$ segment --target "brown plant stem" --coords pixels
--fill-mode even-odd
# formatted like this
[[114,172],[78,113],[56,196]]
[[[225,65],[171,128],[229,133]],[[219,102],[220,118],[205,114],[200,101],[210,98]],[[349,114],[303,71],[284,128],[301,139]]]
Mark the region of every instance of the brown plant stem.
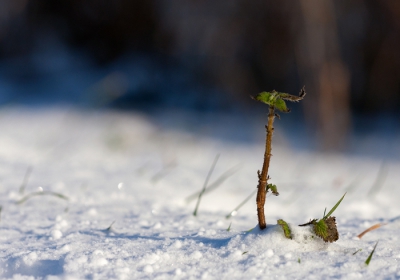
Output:
[[260,229],[262,230],[266,228],[266,224],[264,211],[264,207],[266,198],[267,190],[267,183],[269,178],[268,173],[269,166],[271,157],[272,156],[271,151],[271,147],[273,131],[274,130],[273,126],[274,118],[275,118],[274,107],[270,105],[269,109],[268,120],[268,124],[266,127],[267,134],[266,137],[265,149],[264,160],[262,170],[262,172],[258,171],[258,184],[257,188],[258,188],[256,201],[257,203],[257,210],[259,225]]

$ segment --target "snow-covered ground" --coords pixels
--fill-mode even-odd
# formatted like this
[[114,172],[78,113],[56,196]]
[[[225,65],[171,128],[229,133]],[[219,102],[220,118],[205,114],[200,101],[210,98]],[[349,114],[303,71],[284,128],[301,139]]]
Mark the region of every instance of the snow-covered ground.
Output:
[[[83,112],[67,109],[1,108],[0,113],[0,279],[331,279],[400,279],[400,162],[396,160],[334,154],[320,154],[292,149],[277,123],[270,174],[280,193],[279,197],[267,196],[266,204],[267,230],[260,232],[257,227],[255,195],[229,219],[225,217],[255,190],[257,183],[257,171],[262,166],[264,133],[262,125],[254,133],[255,124],[216,118],[200,125],[184,115],[169,119],[164,116],[150,117],[136,113],[99,112]],[[325,208],[330,209],[346,191],[346,197],[335,212],[340,238],[336,243],[327,244],[320,240],[304,240],[307,229],[296,226],[315,218],[322,218]],[[197,217],[192,216],[197,200],[187,201],[189,196],[201,190],[211,165],[218,153],[220,158],[210,179],[210,186],[228,171],[229,175],[214,191],[204,194],[200,203]],[[274,225],[279,217],[291,224],[297,237],[292,240],[285,239],[280,228]],[[387,223],[359,239],[357,235],[376,223]],[[378,240],[378,244],[369,266],[364,263]],[[259,140],[249,142],[242,134],[252,134]]]

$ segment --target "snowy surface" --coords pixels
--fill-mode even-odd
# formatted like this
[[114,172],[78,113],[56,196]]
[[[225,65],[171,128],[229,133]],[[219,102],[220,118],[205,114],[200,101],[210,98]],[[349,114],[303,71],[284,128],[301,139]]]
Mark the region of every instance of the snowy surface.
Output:
[[[163,117],[149,117],[136,113],[96,112],[81,112],[65,109],[48,109],[2,108],[0,112],[0,204],[2,208],[0,226],[0,279],[333,279],[400,279],[400,163],[394,159],[386,160],[364,157],[313,153],[295,150],[289,146],[277,123],[270,174],[280,193],[278,197],[268,196],[266,202],[267,229],[261,232],[257,227],[255,195],[230,219],[225,219],[227,215],[256,189],[257,182],[256,171],[261,168],[263,155],[263,129],[254,131],[257,141],[235,140],[244,138],[239,133],[251,134],[255,125],[232,122],[228,119],[190,126],[190,118],[178,117],[172,120],[181,125],[162,125],[168,121]],[[336,243],[327,244],[320,240],[305,239],[308,228],[297,227],[313,218],[321,218],[326,207],[330,209],[346,191],[347,195],[335,213],[340,237]],[[201,189],[211,165],[218,153],[220,157],[210,181],[210,185],[231,168],[237,170],[216,189],[202,196],[197,218],[192,215],[196,201],[187,202],[186,198]],[[275,221],[280,218],[286,220],[294,230],[295,239],[287,240]],[[387,223],[380,228],[368,233],[361,239],[355,236],[376,223]],[[68,200],[52,195],[35,195],[18,204],[27,194],[52,192],[64,195]],[[378,240],[378,245],[369,266],[364,263]],[[229,137],[212,137],[214,131],[224,135],[238,135]],[[185,123],[186,129],[177,129]],[[242,132],[239,126],[245,126]]]

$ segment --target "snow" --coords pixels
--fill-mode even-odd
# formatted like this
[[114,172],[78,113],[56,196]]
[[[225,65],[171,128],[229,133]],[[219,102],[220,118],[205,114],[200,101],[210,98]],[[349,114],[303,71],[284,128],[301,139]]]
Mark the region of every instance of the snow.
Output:
[[[13,107],[0,110],[0,203],[2,207],[0,226],[0,279],[272,279],[372,279],[377,278],[400,279],[400,205],[398,201],[400,194],[400,162],[394,159],[338,154],[324,154],[293,149],[278,122],[276,126],[270,174],[280,193],[278,197],[268,196],[266,202],[267,229],[261,232],[257,225],[255,197],[238,210],[234,217],[224,218],[252,192],[257,184],[257,170],[261,168],[263,153],[263,127],[261,123],[241,123],[229,118],[200,125],[192,122],[197,117],[184,116],[168,119],[165,115],[155,116],[107,111],[81,111],[65,108],[45,108],[33,109]],[[334,214],[338,225],[339,241],[327,244],[317,237],[309,238],[313,234],[308,227],[297,226],[315,218],[321,218],[325,208],[329,209],[347,192],[346,197]],[[236,172],[228,178],[216,189],[203,195],[196,218],[192,215],[196,201],[187,202],[185,198],[200,191],[212,163],[218,153],[220,157],[210,180],[210,185],[231,168],[239,166]],[[281,218],[288,222],[292,230],[293,240],[286,239],[276,221]],[[357,235],[376,223],[388,223],[358,239]],[[368,267],[364,263],[378,240],[379,244]],[[234,133],[253,135],[256,141],[238,140],[247,138]],[[18,204],[27,194],[39,193]],[[185,125],[168,125],[168,121]],[[26,185],[21,188],[25,178]]]

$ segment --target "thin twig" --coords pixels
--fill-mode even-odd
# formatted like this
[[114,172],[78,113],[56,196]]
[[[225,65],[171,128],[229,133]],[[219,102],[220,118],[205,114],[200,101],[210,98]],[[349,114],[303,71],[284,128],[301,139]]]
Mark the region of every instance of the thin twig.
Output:
[[205,191],[209,180],[219,158],[220,154],[217,154],[211,167],[209,171],[203,186],[202,190],[199,194],[195,209],[193,213],[194,216],[198,216],[197,215],[198,208],[201,200],[201,198]]
[[[235,173],[240,169],[240,165],[236,165],[225,172],[215,181],[211,184],[209,186],[204,192],[203,194],[209,193],[210,192],[218,188],[224,181]],[[185,199],[187,203],[191,202],[193,200],[197,197],[198,197],[201,191],[199,191],[189,196]]]
[[256,189],[242,202],[233,210],[227,215],[226,214],[226,219],[228,219],[235,215],[236,215],[237,211],[252,198],[257,191],[257,189]]
[[57,197],[65,200],[69,200],[70,199],[66,196],[59,193],[48,191],[37,191],[39,192],[34,192],[27,195],[20,200],[15,203],[18,205],[19,205],[25,202],[29,199],[35,196],[49,195]]

